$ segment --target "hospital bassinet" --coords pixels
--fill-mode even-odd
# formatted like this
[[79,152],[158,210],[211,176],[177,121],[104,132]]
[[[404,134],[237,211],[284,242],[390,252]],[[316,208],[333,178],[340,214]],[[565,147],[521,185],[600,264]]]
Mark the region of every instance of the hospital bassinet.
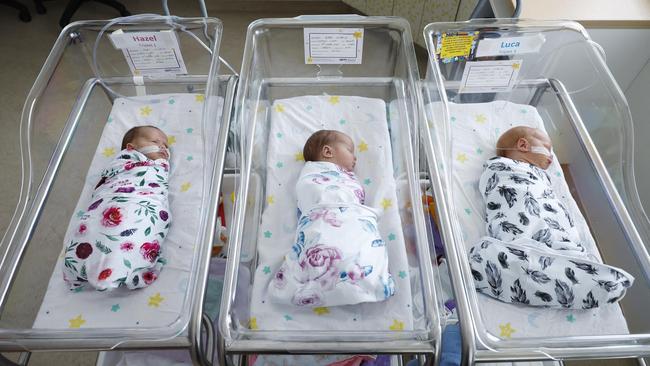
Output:
[[[202,333],[211,320],[202,318],[202,305],[215,224],[236,77],[218,75],[218,54],[222,28],[221,22],[213,18],[187,18],[144,16],[137,20],[77,22],[65,28],[57,40],[26,101],[20,127],[22,170],[22,183],[15,189],[18,205],[0,246],[1,260],[0,303],[2,307],[0,346],[1,351],[98,350],[140,348],[191,348],[196,363],[211,360],[212,354],[206,356]],[[102,163],[119,152],[121,136],[129,127],[153,123],[167,132],[171,151],[170,202],[174,222],[163,245],[168,261],[157,281],[144,290],[106,293],[92,291],[70,292],[61,279],[63,237],[80,195],[91,191],[97,180],[96,171],[103,169]],[[178,47],[172,53],[183,58],[186,70],[173,74],[132,74],[125,57],[146,59],[154,54],[116,49],[108,36],[119,29],[126,36],[147,34],[178,41]],[[149,59],[169,67],[168,60]]]
[[[427,241],[426,219],[417,169],[423,156],[418,154],[416,86],[418,75],[408,22],[398,18],[348,16],[303,16],[292,19],[261,19],[249,25],[233,124],[238,135],[242,173],[225,278],[219,326],[219,355],[235,362],[242,355],[256,353],[426,354],[429,361],[439,348],[440,326],[430,253]],[[367,192],[369,205],[376,205],[388,219],[379,223],[389,250],[389,265],[396,282],[395,296],[383,302],[333,307],[301,308],[293,305],[277,306],[267,301],[265,287],[295,240],[296,214],[294,188],[298,172],[303,164],[302,147],[310,133],[321,128],[342,130],[353,136],[358,158],[357,173],[370,163],[376,166],[365,176],[359,176]],[[347,34],[347,53],[340,50],[336,40],[327,44],[327,51],[313,49],[309,42],[318,32],[325,37]],[[324,55],[338,58],[330,63],[319,61]],[[384,196],[372,193],[390,185]],[[360,62],[346,64],[339,58],[356,59]]]
[[[644,309],[650,301],[648,286],[650,267],[647,246],[650,241],[648,221],[638,196],[634,173],[632,120],[625,98],[608,69],[601,48],[591,40],[583,27],[573,22],[500,19],[449,23],[432,23],[424,31],[430,57],[429,69],[421,90],[428,121],[422,125],[430,161],[438,161],[438,165],[430,165],[435,190],[442,199],[438,201],[439,215],[462,326],[465,361],[634,357],[650,355],[650,323]],[[596,310],[558,310],[521,306],[500,302],[476,292],[468,260],[468,250],[485,231],[484,205],[477,190],[482,163],[495,154],[495,146],[498,136],[512,126],[521,124],[545,129],[552,141],[557,163],[548,170],[553,179],[566,180],[570,193],[564,191],[565,202],[581,212],[586,221],[585,232],[593,236],[596,245],[588,249],[605,263],[625,269],[637,280],[620,303],[600,307]],[[470,165],[476,168],[468,177],[466,167]]]

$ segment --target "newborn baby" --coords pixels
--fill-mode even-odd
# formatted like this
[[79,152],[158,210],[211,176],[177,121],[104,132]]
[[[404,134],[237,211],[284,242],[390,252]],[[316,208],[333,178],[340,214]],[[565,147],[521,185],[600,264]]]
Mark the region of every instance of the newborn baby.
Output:
[[634,278],[622,270],[590,260],[582,244],[575,220],[565,203],[555,195],[551,178],[546,172],[553,160],[551,141],[545,133],[538,129],[520,126],[506,131],[497,142],[497,156],[487,161],[479,183],[479,188],[486,204],[487,237],[470,249],[470,264],[478,291],[503,301],[529,305],[578,309],[589,309],[620,300]]
[[302,306],[333,306],[382,301],[394,295],[394,282],[388,271],[388,258],[385,244],[378,230],[376,210],[364,205],[365,193],[353,171],[356,163],[353,140],[344,133],[331,130],[322,130],[311,135],[305,144],[303,154],[306,162],[301,172],[296,185],[297,202],[299,217],[295,243],[267,288],[272,302]]
[[124,286],[130,289],[145,287],[155,281],[165,261],[161,255],[161,245],[167,234],[171,221],[168,203],[169,154],[166,135],[158,128],[151,126],[133,127],[124,135],[120,152],[103,172],[86,210],[75,217],[76,221],[67,234],[65,239],[63,276],[72,291],[89,285],[97,290],[102,291]]

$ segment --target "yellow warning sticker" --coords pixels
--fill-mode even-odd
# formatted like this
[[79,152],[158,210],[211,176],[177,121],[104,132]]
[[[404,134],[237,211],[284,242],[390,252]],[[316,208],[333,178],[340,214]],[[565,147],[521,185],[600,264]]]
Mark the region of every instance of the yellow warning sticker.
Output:
[[447,62],[463,60],[469,58],[476,46],[478,32],[457,32],[453,33],[442,33],[437,35],[437,53],[443,62]]
[[465,57],[469,56],[473,42],[476,37],[472,35],[457,35],[449,36],[445,34],[442,36],[441,51],[440,56],[443,58],[461,57]]

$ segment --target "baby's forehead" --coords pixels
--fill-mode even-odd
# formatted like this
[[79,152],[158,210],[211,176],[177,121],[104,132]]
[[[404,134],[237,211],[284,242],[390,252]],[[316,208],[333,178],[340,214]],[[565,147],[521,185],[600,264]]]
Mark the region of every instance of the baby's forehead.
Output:
[[337,132],[336,135],[336,140],[348,144],[353,145],[353,141],[351,137],[346,134],[341,132]]
[[549,141],[549,142],[551,141],[549,136],[543,131],[541,129],[535,128],[533,131],[533,136],[539,139]]
[[164,132],[157,128],[151,127],[143,127],[140,131],[142,136],[155,136],[166,137],[166,135]]

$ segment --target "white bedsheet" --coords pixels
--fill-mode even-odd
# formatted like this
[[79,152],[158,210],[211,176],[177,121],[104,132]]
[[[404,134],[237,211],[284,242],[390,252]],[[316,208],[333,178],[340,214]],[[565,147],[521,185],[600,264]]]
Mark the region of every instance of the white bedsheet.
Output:
[[[487,233],[484,219],[485,209],[478,187],[479,179],[483,170],[483,164],[487,159],[496,155],[496,142],[500,134],[514,126],[523,125],[545,130],[542,119],[534,107],[502,101],[486,103],[464,104],[449,103],[452,134],[452,158],[454,202],[463,232],[464,242],[468,249]],[[619,334],[628,333],[626,323],[619,305],[601,307],[595,310],[583,311],[553,310],[507,304],[479,294],[479,307],[485,328],[491,333],[504,338],[606,334]],[[559,161],[556,157],[548,171],[553,182],[556,195],[561,198],[575,219],[581,241],[589,252],[601,259],[587,225],[575,201],[570,193],[562,172]]]
[[[120,149],[122,137],[129,128],[140,125],[153,125],[159,127],[168,135],[171,152],[171,169],[169,183],[169,202],[173,220],[167,237],[162,244],[164,255],[168,261],[157,280],[149,287],[133,291],[122,288],[109,292],[85,291],[71,292],[62,279],[62,254],[58,260],[33,327],[53,329],[74,328],[163,327],[175,321],[182,309],[193,259],[200,212],[196,209],[200,204],[203,192],[203,168],[207,154],[203,152],[202,133],[212,135],[217,128],[212,126],[203,131],[201,120],[205,96],[198,94],[161,94],[154,97],[150,96],[144,97],[144,102],[133,99],[116,99],[99,142],[74,214],[83,213],[101,171]],[[221,112],[222,101],[220,97],[216,102],[217,108]]]
[[[407,202],[403,198],[399,200],[393,173],[391,148],[386,116],[386,105],[382,100],[351,96],[305,96],[275,101],[271,111],[266,168],[266,195],[257,244],[258,254],[258,265],[254,276],[250,318],[245,325],[252,329],[267,330],[382,330],[389,331],[413,329],[412,301],[408,266],[399,210]],[[396,285],[395,295],[384,302],[332,307],[304,308],[273,304],[267,299],[267,285],[281,264],[284,256],[294,243],[297,220],[295,184],[303,164],[302,155],[303,146],[309,135],[320,129],[339,129],[351,136],[354,142],[358,159],[355,171],[366,192],[366,205],[376,208],[382,213],[379,219],[379,230],[387,245],[389,260],[389,269],[395,279]]]

